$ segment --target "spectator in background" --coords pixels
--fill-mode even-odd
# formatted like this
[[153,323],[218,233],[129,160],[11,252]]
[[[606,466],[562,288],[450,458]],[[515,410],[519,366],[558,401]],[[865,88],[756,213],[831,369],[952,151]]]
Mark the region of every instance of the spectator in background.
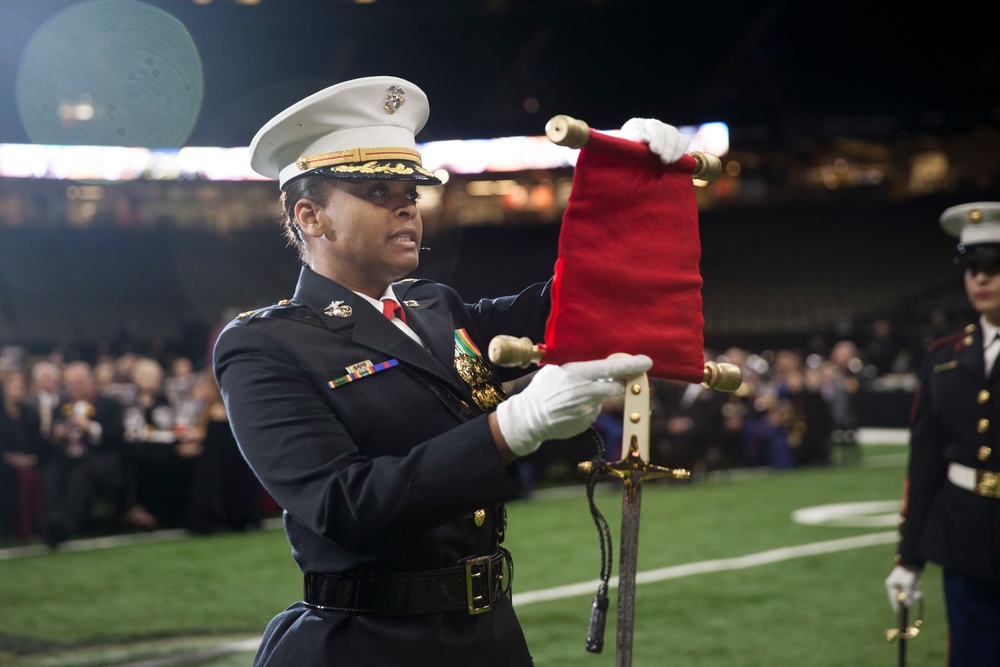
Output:
[[69,536],[79,533],[96,517],[93,504],[98,497],[105,501],[103,512],[106,528],[116,523],[119,517],[123,484],[123,459],[124,431],[121,405],[115,399],[99,394],[92,368],[88,363],[80,361],[67,364],[62,374],[68,397],[58,408],[54,416],[51,435],[52,446],[43,470],[43,492],[45,515],[43,523],[43,537],[50,546],[55,547]]
[[176,410],[168,399],[164,389],[164,370],[158,362],[150,358],[142,357],[134,360],[131,367],[135,399],[124,407],[129,471],[126,521],[140,528],[169,527],[182,527],[186,525],[191,479],[195,464],[192,459],[201,453],[199,448],[189,446],[183,439],[183,429],[179,429]]
[[720,468],[725,460],[731,458],[730,450],[734,447],[724,424],[724,411],[729,398],[728,394],[704,388],[700,385],[653,379],[650,386],[656,404],[651,423],[651,460],[659,465],[682,468],[698,472]]
[[743,464],[748,467],[764,466],[779,469],[786,469],[794,467],[794,460],[789,441],[790,429],[794,422],[794,411],[790,401],[768,394],[758,398],[756,404],[762,412],[758,417],[744,422],[742,434],[743,442]]
[[46,451],[41,434],[38,413],[26,403],[27,385],[25,376],[20,371],[11,371],[4,375],[2,382],[2,408],[0,412],[0,536],[17,536],[25,540],[35,534],[41,519],[41,479],[39,471],[40,462]]
[[820,391],[820,379],[818,371],[807,368],[801,354],[796,350],[781,350],[776,354],[774,383],[777,399],[788,402],[790,410],[790,421],[788,425],[788,445],[792,451],[795,465],[825,465],[830,463],[830,442],[833,422],[830,410]]
[[174,409],[178,426],[181,430],[192,427],[199,421],[204,401],[199,395],[198,386],[204,381],[199,374],[195,372],[194,365],[189,357],[179,356],[170,361],[169,372],[164,380],[163,390],[169,403]]
[[859,425],[859,404],[861,397],[861,373],[863,366],[855,343],[845,339],[837,342],[832,348],[829,362],[823,366],[822,391],[830,410],[833,424],[831,436],[833,449],[840,449],[846,461],[856,461],[861,454],[857,444],[856,432]]
[[46,439],[50,436],[54,415],[57,408],[63,401],[62,370],[58,364],[50,361],[41,361],[33,365],[31,372],[31,386],[25,402],[38,413],[41,436]]
[[864,353],[865,361],[872,366],[877,375],[883,375],[897,371],[897,361],[900,350],[893,334],[892,327],[889,321],[885,319],[877,319],[872,324],[871,333],[864,347]]

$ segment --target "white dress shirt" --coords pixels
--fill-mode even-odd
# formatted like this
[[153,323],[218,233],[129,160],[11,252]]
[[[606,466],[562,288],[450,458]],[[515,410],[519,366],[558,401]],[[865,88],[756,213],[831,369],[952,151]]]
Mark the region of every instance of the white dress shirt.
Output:
[[998,333],[1000,333],[1000,329],[987,321],[985,316],[980,316],[980,324],[983,334],[985,374],[989,376],[996,359],[1000,350],[1000,340],[998,340]]

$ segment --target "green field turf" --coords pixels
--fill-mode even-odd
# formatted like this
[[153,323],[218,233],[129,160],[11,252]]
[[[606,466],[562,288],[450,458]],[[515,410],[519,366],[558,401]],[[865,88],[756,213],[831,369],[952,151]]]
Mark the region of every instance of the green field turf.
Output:
[[[894,623],[881,582],[892,565],[891,525],[859,526],[799,525],[790,518],[795,510],[824,504],[898,500],[902,482],[902,447],[867,448],[863,465],[766,473],[722,475],[689,483],[644,483],[638,569],[653,580],[639,580],[632,665],[775,667],[896,665],[896,645],[886,642],[883,631]],[[0,666],[67,667],[98,665],[229,667],[251,663],[254,643],[271,616],[301,596],[301,583],[282,530],[274,528],[253,533],[167,539],[87,551],[62,550],[0,559]],[[597,535],[580,485],[537,492],[531,499],[510,503],[507,545],[515,555],[514,601],[537,666],[607,666],[615,664],[615,590],[602,654],[584,651],[591,599],[601,566]],[[930,567],[924,577],[926,609],[922,634],[908,646],[910,667],[944,665],[946,632],[938,569]],[[613,528],[616,562],[621,505],[620,484],[611,481],[599,490],[597,502]],[[803,556],[801,548],[819,544],[843,549]],[[873,544],[858,547],[842,540],[868,535]]]

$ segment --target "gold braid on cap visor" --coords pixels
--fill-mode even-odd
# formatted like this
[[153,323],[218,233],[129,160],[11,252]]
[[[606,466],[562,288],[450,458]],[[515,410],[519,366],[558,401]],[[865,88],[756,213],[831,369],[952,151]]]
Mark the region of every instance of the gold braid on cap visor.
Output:
[[[324,167],[331,167],[331,171],[344,172],[410,174],[415,172],[432,177],[433,173],[423,168],[420,153],[416,150],[403,147],[380,147],[378,148],[356,148],[300,157],[295,164],[297,168],[303,171]],[[403,160],[415,164],[380,164],[381,161]]]

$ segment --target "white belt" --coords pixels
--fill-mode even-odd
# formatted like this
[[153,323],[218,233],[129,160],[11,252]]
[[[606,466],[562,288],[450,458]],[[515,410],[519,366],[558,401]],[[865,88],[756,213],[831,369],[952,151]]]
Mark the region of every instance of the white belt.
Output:
[[997,472],[977,469],[953,462],[949,464],[947,476],[950,482],[961,488],[982,496],[1000,498],[1000,476]]

